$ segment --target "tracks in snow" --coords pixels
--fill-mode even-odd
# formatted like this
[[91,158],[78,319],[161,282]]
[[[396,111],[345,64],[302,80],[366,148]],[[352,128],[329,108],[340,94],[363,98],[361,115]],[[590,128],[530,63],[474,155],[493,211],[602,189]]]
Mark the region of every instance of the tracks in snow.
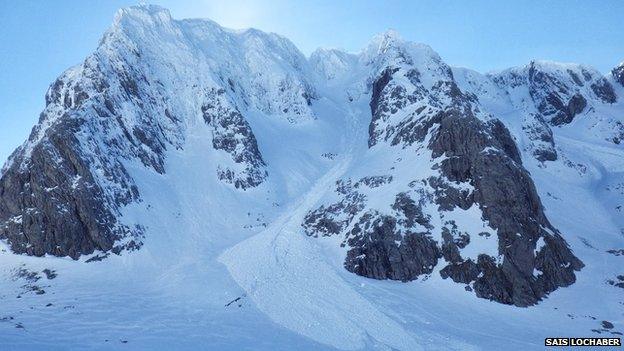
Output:
[[247,293],[259,309],[278,324],[322,343],[341,349],[358,349],[377,344],[385,345],[397,349],[421,350],[416,340],[395,321],[380,311],[378,307],[358,293],[352,285],[341,277],[336,267],[326,261],[318,242],[305,236],[301,230],[301,224],[306,214],[348,169],[358,149],[357,144],[364,129],[359,127],[356,111],[348,111],[347,132],[343,141],[345,151],[332,168],[312,186],[308,192],[285,210],[283,214],[263,231],[225,251],[218,259],[224,263],[234,279]]

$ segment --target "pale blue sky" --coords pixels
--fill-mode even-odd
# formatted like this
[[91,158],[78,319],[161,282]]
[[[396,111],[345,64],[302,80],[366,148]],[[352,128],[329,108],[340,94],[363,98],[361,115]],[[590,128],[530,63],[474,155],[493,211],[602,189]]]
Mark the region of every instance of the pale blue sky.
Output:
[[[404,38],[429,44],[451,65],[470,67],[482,72],[524,64],[534,58],[590,64],[605,73],[624,59],[624,1],[445,1],[389,0],[381,1],[349,0],[300,0],[296,1],[222,0],[172,1],[150,1],[169,8],[175,18],[198,17],[210,18],[227,27],[238,28],[253,27],[281,34],[289,38],[307,55],[318,46],[338,47],[353,51],[362,48],[373,35],[391,28],[399,31]],[[125,0],[94,1],[80,0],[35,1],[31,0],[0,0],[0,164],[26,138],[44,106],[44,94],[49,84],[65,69],[80,62],[94,50],[101,35],[110,24],[117,8],[139,3]]]

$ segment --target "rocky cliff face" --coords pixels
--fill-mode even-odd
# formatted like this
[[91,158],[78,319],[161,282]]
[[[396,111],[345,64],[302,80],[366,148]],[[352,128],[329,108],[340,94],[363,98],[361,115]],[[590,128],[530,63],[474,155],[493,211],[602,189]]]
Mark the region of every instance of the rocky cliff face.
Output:
[[[377,177],[375,183],[363,178],[354,183],[349,179],[337,183],[335,202],[310,211],[303,224],[307,235],[343,235],[346,249],[345,268],[357,274],[377,279],[411,280],[430,274],[437,268],[442,276],[466,285],[480,297],[518,306],[532,305],[556,288],[573,284],[576,271],[584,266],[571,251],[560,234],[548,221],[531,177],[524,167],[515,141],[503,123],[483,111],[475,91],[459,89],[451,69],[428,48],[410,45],[392,37],[382,39],[379,48],[382,58],[372,64],[380,67],[371,85],[369,147],[373,150],[385,149],[398,156],[386,175]],[[583,98],[571,96],[570,108],[549,104],[554,101],[543,92],[547,86],[552,90],[554,78],[544,73],[537,73],[532,63],[527,79],[537,106],[545,114],[533,114],[525,132],[529,138],[546,145],[534,149],[535,155],[541,161],[557,159],[552,133],[542,116],[547,115],[553,125],[583,110]],[[404,165],[406,174],[396,174],[404,158],[411,158],[412,166],[419,165],[429,171],[411,171]],[[473,214],[473,219],[485,223],[478,231],[463,218],[455,218],[461,212]],[[612,90],[604,79],[594,78],[593,86],[607,86],[606,100],[613,101]],[[497,84],[522,84],[514,73],[497,80]],[[380,191],[396,194],[394,200],[368,188],[386,188]],[[402,178],[403,184],[390,184]]]
[[[169,147],[175,147],[180,141],[174,118],[162,104],[142,104],[143,99],[153,99],[157,97],[139,70],[124,56],[102,58],[101,53],[96,53],[80,66],[69,70],[51,86],[46,96],[47,105],[28,141],[13,154],[4,169],[0,183],[0,220],[3,224],[1,236],[9,242],[14,251],[38,256],[48,254],[77,258],[79,254],[140,247],[141,228],[128,228],[117,220],[119,208],[139,199],[138,191],[123,162],[134,160],[159,173],[164,173],[163,152]],[[130,106],[136,109],[134,114],[124,113]],[[115,64],[105,65],[103,60],[111,60]]]
[[612,85],[598,72],[592,68],[571,64],[567,65],[541,61],[533,61],[528,65],[519,69],[511,69],[498,74],[492,75],[492,79],[503,89],[509,92],[519,89],[527,89],[533,103],[541,115],[552,125],[557,126],[571,123],[573,119],[588,107],[588,101],[594,100],[601,103],[615,103],[617,99]]
[[218,178],[223,181],[242,189],[258,186],[266,177],[268,173],[264,169],[265,164],[259,151],[256,139],[248,123],[237,109],[229,105],[225,96],[225,89],[213,89],[206,94],[206,101],[201,108],[204,121],[212,127],[212,144],[215,150],[222,150],[229,154],[236,165],[241,165],[245,168],[239,170],[220,165],[217,170]]
[[612,75],[615,81],[619,83],[620,85],[624,86],[624,63],[623,63],[614,68],[611,72]]
[[[519,153],[508,131],[499,120],[485,124],[474,118],[456,115],[442,120],[437,134],[430,144],[435,158],[443,155],[449,157],[440,163],[442,175],[451,182],[468,183],[475,188],[472,192],[459,197],[443,195],[436,201],[444,208],[478,205],[482,212],[482,219],[488,221],[491,227],[497,231],[499,262],[493,257],[486,254],[479,254],[477,261],[462,258],[456,253],[461,244],[443,234],[443,241],[451,253],[445,257],[449,263],[441,272],[457,282],[468,283],[474,279],[473,287],[477,296],[519,306],[527,306],[535,303],[547,293],[559,287],[571,285],[575,280],[574,272],[584,266],[572,253],[565,242],[545,217],[541,203],[529,174],[522,166]],[[470,238],[470,233],[466,233],[466,238]]]
[[[301,230],[313,240],[336,237],[344,250],[343,265],[346,270],[368,278],[410,281],[436,274],[456,282],[479,297],[517,306],[533,305],[555,289],[573,284],[583,264],[548,218],[528,167],[548,167],[549,163],[565,160],[566,167],[577,167],[557,145],[558,131],[581,124],[597,137],[617,144],[624,136],[621,118],[607,112],[622,100],[611,82],[590,67],[534,61],[525,66],[489,75],[450,67],[427,45],[405,42],[392,32],[382,34],[358,55],[335,50],[318,50],[307,60],[287,39],[255,30],[232,32],[206,20],[172,20],[167,11],[150,5],[122,10],[94,53],[82,64],[67,71],[50,88],[46,97],[47,105],[29,139],[10,157],[0,177],[0,236],[16,253],[78,257],[98,251],[120,252],[139,248],[148,238],[142,225],[125,221],[123,208],[142,201],[142,189],[134,175],[144,172],[165,178],[170,171],[169,156],[187,147],[189,139],[209,140],[205,154],[213,173],[202,176],[242,197],[251,192],[287,191],[271,182],[276,178],[253,121],[295,134],[300,126],[336,122],[328,120],[319,121],[315,112],[334,102],[338,122],[354,117],[357,127],[364,125],[365,149],[305,217]],[[612,71],[613,81],[621,83],[621,69]],[[365,113],[352,112],[364,101]]]
[[[176,22],[165,9],[149,6],[120,10],[111,29],[105,34],[97,51],[82,64],[67,71],[51,86],[46,96],[46,107],[28,140],[12,156],[4,167],[0,183],[0,238],[5,239],[14,251],[39,256],[46,254],[76,257],[96,251],[118,251],[140,247],[143,237],[141,226],[129,226],[120,222],[120,208],[142,198],[127,167],[144,167],[158,174],[166,174],[166,151],[184,148],[185,138],[198,120],[210,126],[211,134],[202,136],[212,139],[213,153],[225,153],[216,166],[216,178],[241,190],[257,186],[266,178],[267,172],[254,135],[242,112],[250,106],[279,115],[293,123],[313,117],[309,108],[314,92],[299,70],[306,59],[284,38],[255,31],[236,34],[225,31],[210,21]],[[225,57],[210,57],[208,52],[197,52],[194,43],[208,40],[212,37],[235,42],[236,47],[221,47],[232,52],[210,52]],[[247,67],[244,80],[238,65]],[[213,63],[227,67],[212,67]]]

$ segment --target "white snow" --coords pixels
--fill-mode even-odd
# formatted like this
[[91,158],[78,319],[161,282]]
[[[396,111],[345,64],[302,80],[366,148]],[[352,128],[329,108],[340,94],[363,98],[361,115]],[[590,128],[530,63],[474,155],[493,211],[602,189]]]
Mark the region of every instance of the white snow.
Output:
[[[78,135],[88,153],[103,152],[123,162],[140,191],[141,200],[121,209],[120,223],[145,226],[144,246],[139,250],[111,256],[97,263],[65,258],[15,255],[0,241],[0,338],[3,350],[112,350],[205,349],[232,350],[344,350],[491,349],[543,349],[543,337],[556,335],[592,336],[600,320],[609,320],[621,328],[623,311],[618,290],[604,282],[621,273],[621,259],[604,251],[624,247],[624,218],[615,207],[624,204],[624,150],[604,139],[624,116],[624,96],[612,105],[593,99],[590,107],[570,124],[553,129],[559,160],[542,164],[532,157],[522,123],[527,114],[536,110],[525,84],[505,90],[493,81],[515,72],[525,78],[526,67],[488,75],[453,67],[453,77],[462,90],[477,95],[482,114],[502,119],[518,142],[524,166],[531,172],[549,219],[586,265],[573,286],[559,289],[535,307],[517,308],[479,299],[460,285],[440,277],[436,266],[432,275],[407,283],[366,279],[347,272],[342,265],[346,249],[339,246],[343,237],[308,238],[300,226],[306,212],[334,199],[335,180],[392,174],[393,181],[377,188],[359,190],[367,196],[367,207],[389,214],[397,192],[432,191],[425,183],[410,187],[408,183],[436,175],[429,150],[378,145],[368,149],[370,84],[388,64],[410,69],[397,55],[408,52],[426,90],[446,77],[441,59],[429,46],[407,42],[391,31],[376,37],[361,53],[353,54],[334,49],[322,49],[307,59],[286,38],[254,30],[232,31],[207,20],[174,20],[165,9],[147,5],[121,10],[94,55],[83,64],[66,71],[60,79],[70,85],[90,81],[84,77],[93,63],[116,68],[119,56],[137,51],[136,67],[150,77],[149,91],[160,98],[146,116],[130,102],[118,107],[128,127],[155,121],[173,141],[166,151],[165,174],[159,174],[132,157],[119,157],[120,150],[106,148],[99,138],[113,138],[119,129],[99,135]],[[253,129],[269,175],[262,185],[242,191],[218,181],[216,171],[219,166],[237,167],[227,154],[212,147],[212,131],[201,118],[198,96],[217,86],[226,89],[228,101],[240,110]],[[441,222],[452,220],[470,235],[471,242],[460,255],[474,259],[482,252],[498,258],[498,238],[477,206],[440,213],[435,204],[424,204],[436,230],[432,235],[439,241]],[[19,151],[28,155],[63,114],[58,104],[47,106],[48,116]],[[47,292],[41,296],[24,290],[26,282],[15,277],[15,270],[23,266],[43,276],[35,283]],[[586,69],[595,81],[600,74],[584,66],[538,62],[541,68],[570,80],[567,70]],[[399,123],[420,104],[393,115],[387,125]],[[54,269],[59,276],[50,281],[41,274],[42,269]],[[166,107],[181,122],[171,123],[162,115]],[[103,187],[115,187],[102,176],[97,179]],[[473,186],[461,183],[452,186],[471,192]],[[413,89],[417,88],[403,78],[399,83]],[[82,179],[75,177],[71,186],[80,186]],[[309,106],[303,93],[315,97]],[[28,217],[15,217],[10,220],[19,223]],[[331,159],[321,156],[328,153],[337,155]],[[538,239],[536,253],[544,243]]]

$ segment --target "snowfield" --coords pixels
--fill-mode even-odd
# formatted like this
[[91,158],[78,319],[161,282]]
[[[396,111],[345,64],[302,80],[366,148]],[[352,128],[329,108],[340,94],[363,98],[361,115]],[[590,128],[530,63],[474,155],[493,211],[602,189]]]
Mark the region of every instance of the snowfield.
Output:
[[[586,267],[576,273],[576,283],[555,290],[536,305],[523,308],[478,298],[466,286],[441,277],[442,261],[429,273],[409,282],[370,279],[348,272],[343,265],[347,249],[341,236],[308,237],[301,226],[307,213],[334,200],[337,180],[391,174],[394,180],[380,189],[367,189],[368,207],[391,213],[390,204],[411,180],[434,174],[430,152],[380,144],[369,149],[371,83],[387,62],[375,58],[381,45],[390,41],[418,53],[413,64],[424,69],[435,66],[440,58],[428,46],[403,42],[395,32],[384,33],[358,54],[322,48],[307,59],[287,39],[255,30],[232,31],[207,20],[172,20],[166,11],[149,5],[121,10],[108,36],[115,36],[115,25],[129,28],[153,50],[167,52],[167,60],[148,64],[172,95],[180,95],[174,111],[182,121],[171,134],[181,147],[168,147],[163,155],[165,173],[156,172],[135,158],[120,159],[139,190],[141,199],[120,207],[120,224],[143,227],[143,247],[118,254],[97,252],[74,260],[68,257],[17,255],[0,240],[0,350],[542,350],[545,337],[620,337],[624,329],[624,290],[616,286],[624,272],[624,145],[612,142],[615,121],[624,122],[624,88],[608,76],[619,100],[608,105],[595,97],[571,123],[551,127],[558,159],[544,162],[534,158],[534,149],[547,147],[525,133],[529,113],[537,113],[524,86],[506,90],[495,77],[507,77],[511,71],[485,75],[462,68],[452,68],[460,89],[477,97],[483,118],[498,117],[510,131],[520,150],[522,161],[534,181],[547,216]],[[254,132],[267,176],[259,185],[242,190],[217,178],[219,167],[225,165],[238,172],[245,171],[226,151],[213,149],[216,132],[205,122],[196,101],[200,85],[220,84],[218,75],[238,77],[236,92],[230,97]],[[470,232],[494,232],[476,205],[466,210],[456,209],[444,214]],[[475,259],[481,252],[497,257],[499,244],[495,236],[477,236],[460,254]],[[575,65],[541,63],[554,75],[581,68]],[[168,36],[162,47],[152,31],[141,29],[146,22]],[[437,73],[433,71],[422,74],[423,85],[434,86]],[[203,71],[197,72],[184,62],[196,63]],[[167,76],[171,71],[194,80]],[[178,47],[170,46],[181,37],[186,41]],[[615,328],[605,330],[603,321],[609,321]],[[162,68],[169,62],[179,62],[180,66]],[[69,80],[76,72],[72,69],[65,74]],[[314,96],[309,105],[304,96]],[[456,185],[470,190],[470,184]],[[426,211],[438,211],[431,204]],[[116,50],[105,46],[98,50]]]

